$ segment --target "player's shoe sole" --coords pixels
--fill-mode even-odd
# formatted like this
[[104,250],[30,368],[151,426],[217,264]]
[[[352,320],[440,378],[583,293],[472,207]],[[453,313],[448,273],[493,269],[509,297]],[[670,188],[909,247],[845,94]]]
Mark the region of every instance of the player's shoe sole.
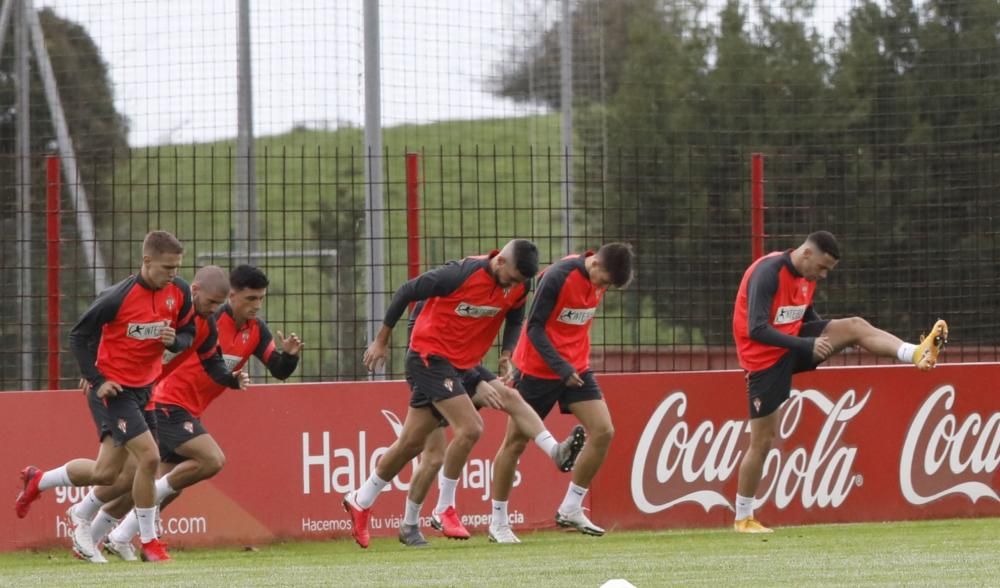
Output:
[[568,472],[572,470],[579,455],[585,445],[586,437],[584,428],[580,425],[576,425],[572,431],[569,437],[559,444],[557,451],[557,467],[563,472]]
[[917,368],[924,371],[929,370],[936,366],[937,360],[940,353],[946,344],[948,339],[948,324],[943,320],[940,319],[936,321],[928,335],[924,336],[914,352],[913,362]]
[[15,511],[18,518],[24,518],[27,514],[31,505],[40,496],[40,491],[38,487],[42,474],[41,470],[33,466],[28,466],[20,472],[20,477],[22,481],[23,485],[22,491],[17,496],[15,502]]

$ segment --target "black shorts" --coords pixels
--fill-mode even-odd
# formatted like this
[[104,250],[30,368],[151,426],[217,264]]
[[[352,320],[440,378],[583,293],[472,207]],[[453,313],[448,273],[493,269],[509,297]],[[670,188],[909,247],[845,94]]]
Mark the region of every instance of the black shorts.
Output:
[[601,400],[603,396],[591,370],[579,375],[585,383],[580,387],[570,387],[565,385],[562,380],[538,378],[518,372],[515,374],[514,385],[526,402],[533,408],[540,418],[544,419],[558,401],[561,413],[570,415],[569,405],[577,402],[591,400]]
[[[793,374],[813,370],[819,365],[813,358],[811,349],[808,354],[790,348],[774,365],[762,370],[745,373],[749,402],[749,413],[751,418],[760,418],[774,413],[789,398]],[[799,337],[818,337],[830,321],[821,320],[802,324]]]
[[152,391],[151,386],[136,388],[124,387],[116,396],[101,399],[96,396],[97,388],[92,386],[88,392],[88,404],[101,442],[109,434],[112,438],[115,446],[122,446],[130,440],[148,431],[155,432],[157,427],[154,414],[145,410]]
[[192,415],[182,406],[157,403],[155,408],[158,431],[158,443],[161,461],[165,463],[180,463],[189,459],[176,453],[177,448],[194,438],[207,433],[200,420]]
[[436,355],[430,355],[425,360],[417,353],[410,351],[406,355],[405,366],[406,379],[411,389],[410,406],[415,408],[432,407],[434,402],[439,401],[466,394],[463,382],[463,370],[456,369],[448,360]]
[[[473,368],[462,372],[461,377],[464,389],[470,398],[474,397],[479,383],[484,382],[488,383],[498,378],[495,374],[483,365],[479,364]],[[431,404],[432,414],[439,419],[439,427],[447,427],[449,424],[442,414]],[[476,411],[480,410],[481,406],[476,406]]]

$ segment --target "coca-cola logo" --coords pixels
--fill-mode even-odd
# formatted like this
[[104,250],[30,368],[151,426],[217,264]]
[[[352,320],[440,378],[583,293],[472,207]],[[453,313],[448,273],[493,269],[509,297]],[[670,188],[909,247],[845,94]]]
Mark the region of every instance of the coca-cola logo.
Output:
[[978,413],[971,413],[961,421],[951,412],[956,398],[955,387],[944,385],[934,391],[925,401],[914,417],[905,438],[900,461],[900,486],[905,500],[915,505],[922,505],[952,494],[965,495],[974,503],[982,497],[1000,501],[1000,497],[988,482],[1000,466],[1000,412],[994,412],[987,419]]
[[[690,424],[684,420],[688,399],[682,390],[667,396],[654,411],[640,437],[634,457],[631,478],[631,495],[638,509],[645,513],[656,513],[683,503],[697,503],[707,511],[716,506],[733,507],[723,492],[723,486],[736,474],[749,438],[749,421],[730,420],[718,425],[710,421]],[[757,495],[757,506],[773,499],[778,508],[785,508],[798,498],[803,508],[840,506],[863,479],[851,471],[858,451],[856,447],[843,445],[841,439],[848,425],[863,409],[871,394],[870,389],[859,401],[855,390],[848,390],[835,403],[817,390],[793,391],[783,408],[778,434],[778,447],[772,448],[765,461],[762,479]],[[825,418],[811,447],[781,448],[781,441],[791,438],[799,427],[806,407],[816,407]]]

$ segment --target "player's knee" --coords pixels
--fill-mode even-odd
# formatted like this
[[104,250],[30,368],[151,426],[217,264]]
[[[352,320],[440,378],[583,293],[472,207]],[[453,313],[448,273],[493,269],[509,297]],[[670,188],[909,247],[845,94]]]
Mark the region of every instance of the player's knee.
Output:
[[438,471],[443,467],[444,459],[444,452],[433,451],[429,452],[425,451],[421,456],[420,468],[425,468],[429,471]]
[[612,423],[606,423],[593,428],[594,429],[588,432],[588,438],[587,442],[593,444],[598,447],[608,447],[610,444],[615,432]]
[[499,389],[501,399],[508,410],[513,406],[524,403],[524,401],[520,394],[515,389],[505,386],[504,386]]
[[456,438],[460,438],[467,443],[476,443],[482,435],[483,429],[483,423],[480,417],[456,428],[454,433]]
[[211,454],[201,461],[201,467],[202,473],[205,478],[213,476],[220,472],[226,464],[226,456],[220,451]]

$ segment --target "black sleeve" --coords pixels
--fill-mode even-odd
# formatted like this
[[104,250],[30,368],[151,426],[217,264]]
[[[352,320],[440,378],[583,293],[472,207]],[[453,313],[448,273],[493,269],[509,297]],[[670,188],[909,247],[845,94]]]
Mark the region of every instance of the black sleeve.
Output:
[[[511,309],[506,316],[504,331],[501,344],[501,351],[509,351],[513,352],[516,346],[524,319],[525,309],[525,305],[521,304],[519,307]],[[528,290],[526,287],[522,299],[526,298],[528,294]]]
[[102,292],[77,322],[72,329],[69,336],[70,347],[77,361],[83,376],[96,390],[107,378],[96,368],[97,353],[103,326],[114,319],[123,301],[135,282],[135,278],[131,277],[109,288]]
[[260,335],[260,340],[254,352],[255,356],[266,365],[271,375],[279,380],[285,380],[292,374],[297,367],[299,359],[298,355],[287,354],[276,348],[273,337],[264,321],[257,318]]
[[426,301],[420,301],[415,305],[413,309],[410,313],[407,322],[407,340],[409,340],[412,335],[412,332],[416,322],[416,320],[423,308]]
[[178,313],[178,318],[174,343],[170,346],[166,349],[174,353],[178,353],[185,350],[191,346],[195,338],[195,327],[193,301],[190,286],[183,280],[176,277],[173,283],[181,291],[183,295],[181,307]]
[[758,265],[751,275],[747,285],[747,325],[749,337],[755,341],[768,345],[798,350],[803,353],[811,354],[814,346],[814,338],[793,336],[786,334],[774,329],[770,321],[770,312],[779,282],[780,262],[768,263],[764,262]]
[[805,322],[811,322],[823,320],[821,316],[817,313],[812,305],[811,305],[806,309],[803,320]]
[[214,318],[210,318],[206,321],[209,331],[208,337],[196,350],[203,368],[213,381],[228,388],[239,389],[239,381],[226,367],[218,342],[218,335],[217,328]]
[[527,334],[529,339],[545,362],[550,368],[564,380],[575,371],[574,367],[558,353],[545,331],[545,326],[556,305],[561,289],[567,278],[570,271],[574,271],[574,267],[568,264],[558,264],[549,268],[542,277],[534,297],[531,309],[528,315]]
[[445,296],[456,290],[478,266],[472,267],[473,260],[464,260],[461,262],[453,261],[433,270],[426,272],[404,284],[396,292],[385,314],[383,322],[388,328],[393,328],[409,304],[433,297]]

